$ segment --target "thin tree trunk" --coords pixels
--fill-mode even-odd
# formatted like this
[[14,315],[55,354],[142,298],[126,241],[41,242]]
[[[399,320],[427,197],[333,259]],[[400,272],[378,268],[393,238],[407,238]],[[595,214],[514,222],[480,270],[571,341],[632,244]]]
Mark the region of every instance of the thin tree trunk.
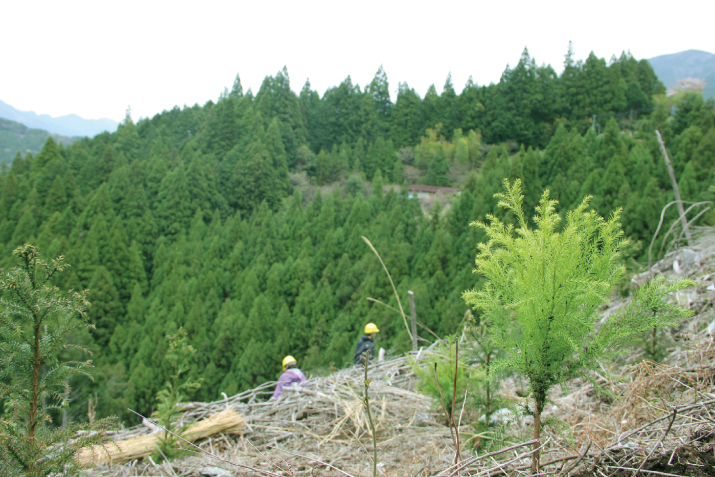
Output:
[[[533,445],[534,449],[538,449],[541,445],[540,440],[540,429],[541,425],[540,410],[539,402],[535,400],[534,425],[534,431],[533,438],[538,440]],[[539,460],[540,452],[537,450],[532,456],[532,465],[531,469],[532,475],[539,473]]]
[[685,214],[684,209],[679,190],[678,184],[676,180],[672,166],[669,159],[665,145],[658,130],[656,130],[656,134],[671,180],[681,220],[689,246],[692,247],[694,243]]
[[408,291],[409,300],[411,316],[412,341],[412,347],[415,352],[418,350],[418,338],[416,324],[416,311],[414,298],[414,294],[412,291]]
[[35,436],[35,431],[38,421],[39,386],[41,362],[40,353],[40,326],[38,323],[35,327],[34,353],[33,366],[32,389],[28,427],[28,433],[30,442],[34,442]]
[[490,424],[491,412],[492,414],[491,404],[490,373],[490,352],[488,352],[486,356],[486,425],[488,428]]
[[[62,429],[66,429],[69,421],[68,407],[69,406],[65,405],[62,416]],[[64,393],[64,399],[65,403],[68,403],[70,398],[70,390],[68,382],[66,380],[66,385]]]

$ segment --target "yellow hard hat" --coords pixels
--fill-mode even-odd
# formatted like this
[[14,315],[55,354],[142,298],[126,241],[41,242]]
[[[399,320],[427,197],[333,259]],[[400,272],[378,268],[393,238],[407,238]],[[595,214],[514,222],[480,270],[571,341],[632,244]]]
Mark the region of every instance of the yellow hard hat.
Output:
[[374,323],[370,323],[366,325],[364,330],[365,334],[369,334],[379,332],[379,330],[375,324]]
[[293,357],[289,355],[284,358],[282,362],[284,372],[286,370],[286,366],[291,363],[297,363],[297,361]]

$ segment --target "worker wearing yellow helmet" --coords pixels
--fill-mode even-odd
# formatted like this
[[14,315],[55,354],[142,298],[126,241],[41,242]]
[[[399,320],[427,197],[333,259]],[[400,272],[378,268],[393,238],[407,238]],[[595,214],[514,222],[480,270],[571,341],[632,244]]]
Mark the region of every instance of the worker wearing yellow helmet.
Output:
[[369,359],[374,358],[374,345],[373,341],[376,335],[379,330],[374,323],[369,323],[365,326],[364,333],[365,333],[360,339],[357,344],[353,360],[355,365],[362,365],[366,351]]
[[308,381],[307,379],[300,369],[298,369],[296,359],[289,355],[282,360],[283,372],[279,379],[274,393],[271,399],[277,399],[282,393],[284,387],[289,386],[296,382],[302,384]]

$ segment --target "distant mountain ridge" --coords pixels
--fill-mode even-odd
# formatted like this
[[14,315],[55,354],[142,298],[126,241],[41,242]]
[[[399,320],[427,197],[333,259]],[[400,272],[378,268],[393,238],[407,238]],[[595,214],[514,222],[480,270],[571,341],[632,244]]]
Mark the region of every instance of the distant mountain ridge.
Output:
[[0,118],[0,163],[4,162],[11,163],[18,152],[23,156],[28,153],[35,155],[41,151],[48,137],[52,136],[58,144],[62,143],[67,147],[80,137],[69,137],[56,134],[52,134],[44,130],[29,128],[23,124],[6,119]]
[[659,78],[668,89],[675,86],[678,79],[692,78],[703,79],[706,83],[703,93],[703,98],[715,98],[715,54],[698,50],[688,50],[682,52],[658,56],[648,60]]
[[66,136],[83,136],[92,137],[104,131],[114,132],[119,124],[115,121],[107,118],[97,119],[85,119],[75,114],[66,115],[54,118],[46,114],[40,114],[30,111],[20,111],[8,104],[0,100],[0,118],[4,118],[24,125],[33,129],[41,129],[51,133]]

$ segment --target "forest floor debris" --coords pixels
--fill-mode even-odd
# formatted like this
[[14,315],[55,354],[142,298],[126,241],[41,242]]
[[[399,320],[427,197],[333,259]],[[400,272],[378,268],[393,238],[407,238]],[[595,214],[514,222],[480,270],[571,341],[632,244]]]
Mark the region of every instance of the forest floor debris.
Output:
[[[676,299],[695,313],[680,326],[657,334],[660,357],[657,363],[648,359],[653,352],[647,339],[620,362],[591,374],[590,379],[576,379],[552,392],[543,417],[553,423],[542,435],[542,475],[625,477],[635,475],[715,476],[715,341],[707,329],[715,318],[715,236],[701,236],[696,247],[674,252],[632,280],[639,283],[655,274],[693,279],[698,286]],[[181,419],[187,423],[202,420],[226,409],[233,409],[246,418],[247,433],[235,437],[217,433],[199,442],[199,447],[228,461],[261,470],[262,475],[371,476],[371,442],[360,392],[364,386],[361,368],[351,368],[310,380],[305,387],[290,388],[278,401],[266,401],[273,390],[274,382],[213,403],[190,403]],[[417,355],[392,359],[370,365],[370,401],[378,432],[378,475],[419,477],[458,475],[529,475],[531,448],[525,445],[530,439],[531,418],[526,414],[514,415],[508,422],[504,447],[514,446],[510,451],[488,456],[484,450],[463,448],[463,462],[454,468],[454,449],[449,429],[431,399],[413,390],[417,377],[412,373],[411,360],[418,360],[431,350],[423,350]],[[110,467],[100,466],[86,472],[87,477],[260,475],[253,471],[197,454],[159,465],[139,460]],[[500,382],[501,394],[523,405],[526,383],[515,377]],[[151,433],[145,426],[115,434],[116,439]],[[459,433],[476,437],[475,429],[463,424]],[[476,423],[479,412],[465,417],[463,422]],[[615,311],[623,300],[615,300],[606,313]]]
[[[166,432],[161,431],[148,434],[132,436],[121,440],[116,438],[110,443],[83,449],[79,456],[79,460],[84,464],[96,463],[102,465],[119,464],[137,459],[145,458],[155,453],[158,445],[166,436]],[[233,409],[229,408],[194,423],[181,433],[181,437],[191,442],[209,437],[219,433],[223,435],[240,435],[245,433],[246,429],[245,419]]]

